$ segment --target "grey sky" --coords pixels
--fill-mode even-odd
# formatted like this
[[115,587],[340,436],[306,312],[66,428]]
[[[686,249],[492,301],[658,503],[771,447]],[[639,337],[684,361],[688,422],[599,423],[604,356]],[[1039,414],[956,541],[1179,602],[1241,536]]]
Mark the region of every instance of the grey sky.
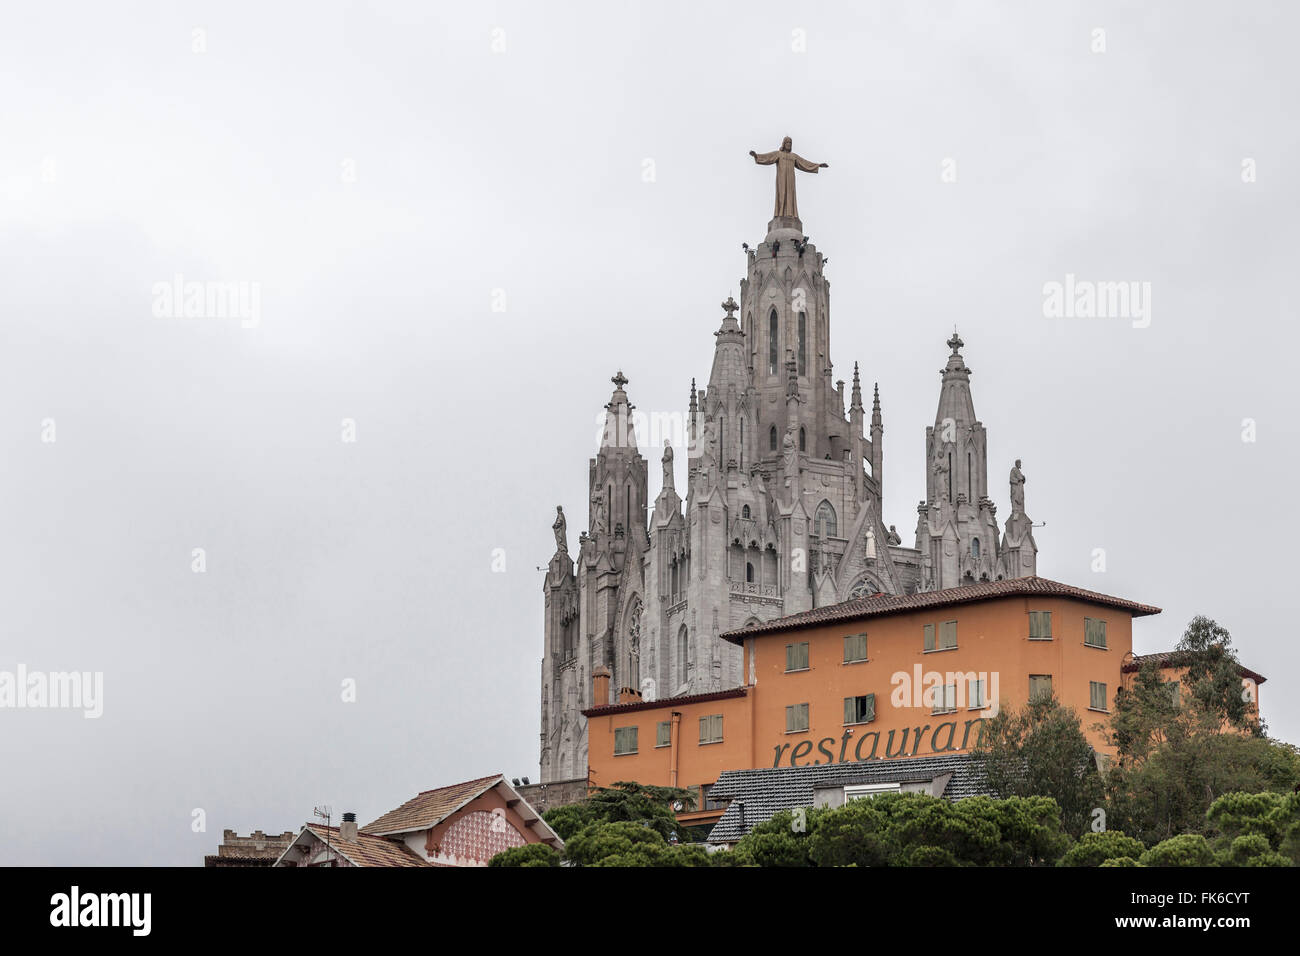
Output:
[[[198,865],[226,829],[296,830],[319,802],[372,819],[420,790],[496,771],[536,777],[542,566],[551,554],[554,505],[565,504],[572,547],[586,520],[587,463],[617,368],[642,412],[681,412],[693,377],[706,381],[721,312],[771,214],[773,170],[748,158],[792,135],[796,152],[832,167],[798,181],[803,224],[830,263],[835,376],[880,383],[885,425],[885,516],[911,544],[947,336],[960,328],[978,414],[989,430],[990,485],[1005,516],[1007,469],[1022,458],[1043,575],[1164,607],[1134,627],[1139,652],[1170,647],[1197,612],[1229,627],[1247,664],[1267,675],[1262,712],[1276,736],[1300,739],[1300,705],[1284,688],[1300,654],[1277,623],[1292,618],[1294,518],[1285,504],[1297,467],[1293,374],[1297,229],[1296,11],[1283,4],[654,4],[383,4],[24,4],[0,35],[0,669],[104,671],[104,713],[0,710],[0,863]],[[1151,282],[1152,320],[1044,318],[1043,283],[1078,278]],[[179,273],[187,279],[260,282],[261,320],[156,318],[151,289]],[[207,573],[192,573],[192,549],[206,549]],[[192,809],[206,810],[207,833],[191,832]],[[356,703],[340,701],[343,679],[357,681]],[[1106,53],[1091,53],[1093,28],[1105,29]],[[1242,442],[1244,418],[1257,420],[1258,441]],[[341,441],[342,419],[356,421],[356,442]],[[1093,572],[1093,548],[1105,548],[1107,571]]]

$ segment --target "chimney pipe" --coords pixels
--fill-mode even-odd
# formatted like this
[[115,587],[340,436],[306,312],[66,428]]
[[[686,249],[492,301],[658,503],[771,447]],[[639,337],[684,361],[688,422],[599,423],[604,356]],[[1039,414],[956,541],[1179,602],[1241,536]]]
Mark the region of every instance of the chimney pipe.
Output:
[[595,708],[610,705],[610,682],[611,674],[608,668],[602,665],[594,669],[592,673],[593,691],[593,699],[592,704]]
[[356,842],[358,838],[358,830],[355,812],[345,812],[339,830],[339,839],[346,842]]

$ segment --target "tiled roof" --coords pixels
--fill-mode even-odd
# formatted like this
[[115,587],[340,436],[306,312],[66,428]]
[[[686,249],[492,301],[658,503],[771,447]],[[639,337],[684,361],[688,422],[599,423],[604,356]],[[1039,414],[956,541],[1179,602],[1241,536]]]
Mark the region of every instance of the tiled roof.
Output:
[[723,772],[709,792],[709,799],[731,799],[728,807],[708,836],[711,843],[733,843],[781,810],[813,806],[814,787],[842,784],[927,781],[946,773],[953,773],[942,795],[949,800],[990,793],[984,780],[981,763],[969,753],[890,760],[874,760],[816,766],[750,769]]
[[429,829],[503,779],[503,775],[495,774],[465,782],[423,792],[362,828],[366,832],[372,834],[390,834]]
[[1160,613],[1160,608],[1080,588],[1037,576],[1031,576],[975,584],[909,595],[873,595],[826,606],[725,632],[720,635],[724,640],[740,645],[746,637],[792,630],[816,625],[884,616],[898,613],[977,602],[995,598],[1017,596],[1053,596],[1080,600],[1128,611],[1135,617]]
[[[1136,672],[1142,664],[1149,660],[1155,660],[1159,668],[1173,668],[1183,666],[1186,662],[1186,652],[1172,651],[1166,651],[1145,655],[1134,655],[1131,660],[1123,664],[1121,672],[1128,673]],[[1242,665],[1240,669],[1241,674],[1259,684],[1268,680],[1262,675]]]
[[403,843],[359,831],[357,841],[340,840],[338,828],[308,823],[305,828],[322,841],[328,840],[331,849],[355,865],[361,867],[422,867],[430,865],[411,850]]
[[735,687],[727,690],[687,696],[660,699],[653,701],[640,701],[589,708],[581,712],[585,717],[603,716],[664,707],[665,706],[678,706],[746,696],[748,690],[744,687]]

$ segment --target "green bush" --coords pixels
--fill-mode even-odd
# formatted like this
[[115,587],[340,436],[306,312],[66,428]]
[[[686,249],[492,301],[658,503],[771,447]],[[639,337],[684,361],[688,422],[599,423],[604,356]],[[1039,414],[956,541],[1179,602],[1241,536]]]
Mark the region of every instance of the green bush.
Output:
[[1216,865],[1215,855],[1208,841],[1200,834],[1182,834],[1160,842],[1143,853],[1140,859],[1142,865],[1150,867],[1207,867]]
[[540,842],[517,847],[512,847],[493,856],[487,865],[491,867],[559,867],[561,860],[560,854],[548,845]]
[[1120,858],[1130,858],[1136,861],[1146,849],[1140,841],[1126,835],[1121,831],[1086,832],[1057,862],[1057,866],[1066,867],[1097,867],[1109,860]]

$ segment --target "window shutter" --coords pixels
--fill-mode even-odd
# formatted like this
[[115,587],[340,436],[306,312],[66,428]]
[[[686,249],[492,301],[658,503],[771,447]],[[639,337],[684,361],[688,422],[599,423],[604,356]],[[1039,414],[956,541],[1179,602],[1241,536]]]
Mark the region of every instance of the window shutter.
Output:
[[790,671],[795,669],[793,662],[795,646],[793,645],[786,645],[786,671]]
[[874,694],[869,694],[865,696],[866,706],[866,712],[864,718],[865,722],[875,721],[875,699]]
[[846,697],[844,700],[844,724],[850,724],[857,722],[856,701],[854,697]]
[[809,644],[805,642],[799,645],[798,662],[799,669],[805,669],[809,668]]
[[949,621],[941,623],[940,632],[940,649],[951,649],[957,647],[957,621]]
[[701,717],[699,720],[699,741],[701,744],[706,743],[709,739],[709,717]]
[[791,732],[795,730],[794,721],[794,708],[792,705],[786,707],[786,728],[787,732]]
[[924,650],[930,651],[935,649],[935,633],[933,624],[926,624],[924,627]]

